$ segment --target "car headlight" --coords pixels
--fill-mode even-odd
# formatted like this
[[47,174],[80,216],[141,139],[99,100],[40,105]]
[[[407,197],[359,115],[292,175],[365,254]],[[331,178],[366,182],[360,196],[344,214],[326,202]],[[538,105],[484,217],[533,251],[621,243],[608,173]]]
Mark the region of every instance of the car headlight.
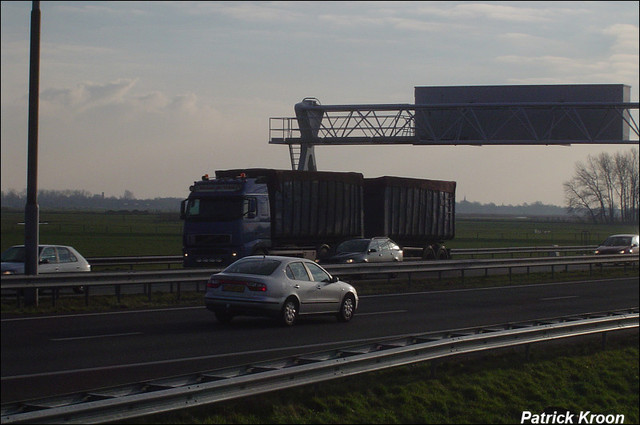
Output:
[[3,275],[13,275],[14,273],[14,272],[10,270],[5,270],[7,271],[3,271],[2,274]]
[[354,259],[352,258],[350,258],[346,260],[345,263],[350,264],[354,262]]

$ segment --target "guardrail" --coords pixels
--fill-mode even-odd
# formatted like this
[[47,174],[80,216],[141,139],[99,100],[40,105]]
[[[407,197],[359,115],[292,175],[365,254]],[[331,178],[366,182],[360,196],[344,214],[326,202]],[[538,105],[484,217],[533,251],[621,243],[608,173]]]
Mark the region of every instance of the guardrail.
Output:
[[[417,261],[390,263],[332,264],[323,266],[331,273],[339,276],[378,275],[390,275],[407,274],[408,281],[411,285],[412,276],[418,273],[437,273],[440,280],[443,273],[458,273],[464,281],[465,273],[482,270],[487,277],[489,270],[503,269],[507,271],[510,280],[514,269],[525,269],[528,274],[532,268],[547,267],[553,276],[557,267],[563,267],[567,272],[570,266],[589,266],[590,275],[595,265],[616,264],[637,266],[639,259],[637,255],[614,255],[520,258],[516,259],[483,259],[428,261]],[[52,299],[54,304],[57,296],[56,291],[65,287],[84,287],[85,304],[88,304],[91,288],[99,286],[113,286],[119,302],[122,295],[121,287],[125,285],[147,285],[145,291],[151,299],[150,285],[165,284],[176,285],[176,295],[179,299],[181,292],[181,283],[193,283],[198,286],[206,284],[211,274],[221,271],[223,268],[189,269],[155,271],[86,273],[46,274],[34,276],[16,275],[2,276],[1,290],[15,290],[18,305],[20,305],[20,291],[28,289],[52,289]]]
[[2,405],[2,423],[99,423],[123,420],[283,389],[419,362],[449,357],[462,354],[536,343],[597,333],[605,335],[609,332],[638,328],[638,308],[628,310],[569,316],[525,322],[444,331],[414,335],[317,353],[297,355],[293,357],[182,376],[155,380],[62,396]]
[[[557,246],[522,247],[490,248],[450,249],[453,256],[469,256],[473,258],[480,255],[489,255],[494,258],[498,255],[506,255],[513,258],[517,255],[525,254],[534,255],[532,254],[558,256],[561,254],[584,252],[592,253],[597,246]],[[118,267],[127,266],[132,267],[138,265],[153,265],[157,264],[166,265],[168,269],[173,265],[182,264],[184,257],[177,255],[170,256],[131,256],[125,257],[121,256],[111,257],[93,257],[87,259],[92,266],[109,267]],[[415,249],[408,248],[407,251],[415,251]]]

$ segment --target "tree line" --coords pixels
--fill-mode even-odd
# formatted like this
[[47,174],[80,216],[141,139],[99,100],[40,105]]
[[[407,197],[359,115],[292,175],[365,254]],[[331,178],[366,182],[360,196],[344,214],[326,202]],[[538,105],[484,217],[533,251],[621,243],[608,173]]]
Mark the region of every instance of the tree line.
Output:
[[594,223],[602,223],[609,224],[613,223],[638,224],[639,218],[639,177],[638,148],[633,148],[627,152],[619,152],[613,155],[605,152],[595,156],[589,155],[585,162],[579,161],[575,166],[575,174],[572,179],[563,184],[566,206],[569,213],[582,216]]

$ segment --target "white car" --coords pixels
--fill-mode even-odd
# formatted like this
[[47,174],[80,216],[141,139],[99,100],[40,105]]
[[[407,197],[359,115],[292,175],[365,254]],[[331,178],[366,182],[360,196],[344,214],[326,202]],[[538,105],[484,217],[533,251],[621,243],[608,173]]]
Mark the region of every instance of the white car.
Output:
[[254,315],[278,317],[287,327],[293,325],[299,316],[321,314],[335,315],[339,321],[346,322],[351,320],[358,306],[358,296],[355,287],[332,276],[324,269],[313,261],[301,258],[272,256],[250,256],[238,260],[221,272],[211,276],[208,282],[205,297],[205,306],[214,313],[220,322],[227,323],[236,315]]
[[[91,267],[87,260],[76,250],[70,246],[54,245],[39,245],[38,274],[52,273],[91,272]],[[25,245],[17,245],[9,248],[1,254],[1,269],[2,275],[24,274],[25,266]]]

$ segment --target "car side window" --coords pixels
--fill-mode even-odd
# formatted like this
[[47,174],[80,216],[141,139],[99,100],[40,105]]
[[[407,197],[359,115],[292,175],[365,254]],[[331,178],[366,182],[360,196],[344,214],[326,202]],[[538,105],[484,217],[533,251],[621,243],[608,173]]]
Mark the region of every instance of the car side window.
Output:
[[58,253],[59,261],[62,263],[74,262],[78,260],[77,259],[67,248],[58,248]]
[[379,241],[374,240],[370,242],[369,249],[368,247],[369,252],[378,252],[380,249],[378,242]]
[[55,248],[51,247],[48,247],[44,248],[41,254],[40,261],[50,263],[50,264],[58,262],[55,250]]
[[287,267],[287,273],[286,271],[287,276],[295,280],[306,281],[310,281],[309,276],[302,262],[296,262],[290,263]]
[[308,263],[306,264],[312,276],[314,281],[319,282],[329,282],[330,280],[330,275],[314,263]]

